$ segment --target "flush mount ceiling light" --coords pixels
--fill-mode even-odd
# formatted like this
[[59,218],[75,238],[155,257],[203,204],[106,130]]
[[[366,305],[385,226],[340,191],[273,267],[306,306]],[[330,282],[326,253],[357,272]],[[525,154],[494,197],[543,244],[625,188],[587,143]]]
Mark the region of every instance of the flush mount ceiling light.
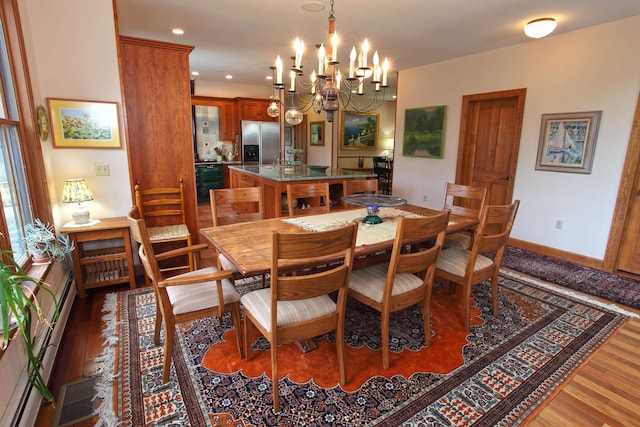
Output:
[[529,37],[534,38],[541,38],[546,36],[550,34],[556,28],[557,24],[554,18],[548,17],[544,17],[546,18],[541,18],[530,21],[525,25],[524,30],[525,34]]

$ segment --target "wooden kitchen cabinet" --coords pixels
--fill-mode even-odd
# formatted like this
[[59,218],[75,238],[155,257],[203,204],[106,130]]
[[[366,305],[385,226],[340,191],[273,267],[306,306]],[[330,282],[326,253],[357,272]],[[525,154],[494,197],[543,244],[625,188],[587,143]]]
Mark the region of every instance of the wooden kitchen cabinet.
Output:
[[236,103],[231,101],[223,101],[220,106],[220,139],[223,141],[235,141],[236,137],[240,135]]
[[267,109],[270,104],[270,100],[243,98],[236,98],[239,108],[239,116],[240,120],[268,121],[277,122],[279,118],[272,118],[267,113]]
[[192,96],[191,99],[192,105],[199,105],[214,106],[219,108],[219,137],[220,141],[233,142],[240,133],[239,129],[238,108],[236,101],[230,99],[199,96]]

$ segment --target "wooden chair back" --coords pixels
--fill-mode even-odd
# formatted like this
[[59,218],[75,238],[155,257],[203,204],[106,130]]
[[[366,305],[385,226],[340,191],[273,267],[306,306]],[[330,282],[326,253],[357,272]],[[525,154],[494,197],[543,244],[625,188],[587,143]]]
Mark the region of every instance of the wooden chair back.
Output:
[[348,179],[343,181],[343,195],[348,196],[356,194],[378,194],[378,179]]
[[392,165],[392,161],[384,157],[374,157],[373,160],[374,172],[378,178],[380,191],[384,194],[391,194],[392,182],[393,169]]
[[[287,200],[289,216],[311,215],[316,214],[329,213],[330,209],[330,201],[329,182],[319,183],[308,183],[302,182],[287,185]],[[304,204],[305,208],[298,207]]]
[[210,189],[210,202],[214,227],[216,226],[263,219],[263,204],[261,187],[240,187],[242,188],[219,189]]
[[479,218],[480,213],[486,202],[487,189],[483,187],[455,184],[447,182],[445,188],[442,209],[449,209],[453,215],[458,215]]
[[519,206],[520,200],[515,200],[512,204],[506,205],[486,205],[481,213],[480,222],[480,227],[478,231],[471,250],[473,256],[482,253],[490,253],[495,252],[494,263],[499,267],[504,250],[508,241]]
[[[442,248],[446,234],[446,229],[450,212],[446,210],[441,213],[427,217],[399,217],[398,225],[391,256],[387,278],[387,289],[385,289],[385,297],[391,298],[393,290],[393,277],[398,274],[417,273],[426,270],[425,283],[432,279],[435,269],[435,262]],[[420,243],[421,250],[416,252],[409,252],[405,251],[408,245]],[[436,241],[433,245],[427,246],[422,243]]]
[[138,253],[146,275],[150,280],[156,289],[158,281],[162,280],[162,274],[153,249],[148,232],[145,221],[140,214],[138,206],[133,206],[127,214],[129,223],[130,231],[133,240],[139,245],[138,249]]
[[148,227],[154,227],[181,224],[186,224],[184,184],[182,177],[176,187],[167,187],[143,189],[141,184],[137,183],[134,188],[135,192],[135,203],[139,210]]
[[[346,287],[353,264],[357,223],[344,227],[322,232],[294,233],[289,234],[273,231],[272,244],[271,288],[272,298],[272,327],[276,325],[277,301],[290,301],[307,299],[329,294],[335,291],[346,292]],[[292,266],[304,266],[306,272],[320,266],[327,265],[328,260],[332,261],[329,266],[321,271],[315,271],[311,274],[298,273],[291,275]],[[318,336],[312,332],[300,330],[303,335]],[[341,300],[339,306],[343,306],[346,300]]]

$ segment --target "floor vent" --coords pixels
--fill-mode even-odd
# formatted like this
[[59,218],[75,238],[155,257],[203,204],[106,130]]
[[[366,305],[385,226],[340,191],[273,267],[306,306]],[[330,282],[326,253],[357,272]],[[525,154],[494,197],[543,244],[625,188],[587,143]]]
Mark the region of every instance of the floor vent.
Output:
[[94,399],[95,393],[94,388],[96,381],[96,377],[89,377],[73,383],[65,384],[61,387],[59,399],[56,404],[56,409],[53,421],[52,427],[63,427],[86,419],[92,417],[99,404],[99,399]]

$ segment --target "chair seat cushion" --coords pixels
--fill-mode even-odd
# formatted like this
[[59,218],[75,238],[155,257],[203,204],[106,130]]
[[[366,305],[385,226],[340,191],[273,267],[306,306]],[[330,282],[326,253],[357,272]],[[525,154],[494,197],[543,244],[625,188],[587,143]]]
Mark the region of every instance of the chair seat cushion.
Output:
[[[328,315],[336,311],[336,304],[328,295],[303,300],[289,301],[279,301],[277,311],[278,311],[277,326],[281,327],[296,323],[302,322]],[[267,288],[250,292],[242,296],[241,303],[246,311],[250,312],[258,323],[268,331],[271,332],[271,289]]]
[[176,225],[156,227],[149,227],[148,232],[151,242],[167,241],[176,240],[187,239],[190,235],[188,227],[184,224],[180,224]]
[[447,234],[443,247],[445,249],[455,247],[460,247],[466,249],[470,248],[471,239],[469,235],[464,233],[453,233],[451,234]]
[[238,271],[234,264],[224,255],[219,253],[218,257],[220,262],[220,264],[224,270],[233,270],[231,271],[236,272]]
[[[217,286],[215,281],[208,281],[202,283],[186,285],[167,286],[166,288],[169,299],[173,308],[174,315],[177,315],[200,310],[219,306],[217,290]],[[225,278],[222,282],[224,301],[225,304],[240,301],[240,295],[231,280]],[[171,279],[180,278],[215,272],[219,269],[212,267],[208,267],[173,277]]]
[[[466,249],[458,247],[453,247],[442,251],[438,258],[436,268],[460,277],[464,277],[466,268],[471,253],[472,252]],[[474,267],[474,271],[485,269],[493,265],[493,260],[478,253]]]
[[[386,283],[386,279],[389,263],[383,263],[352,271],[351,277],[349,285],[349,289],[361,294],[374,301],[382,304],[384,291]],[[394,280],[392,292],[392,296],[400,295],[415,289],[423,285],[423,280],[413,274],[397,274]]]

